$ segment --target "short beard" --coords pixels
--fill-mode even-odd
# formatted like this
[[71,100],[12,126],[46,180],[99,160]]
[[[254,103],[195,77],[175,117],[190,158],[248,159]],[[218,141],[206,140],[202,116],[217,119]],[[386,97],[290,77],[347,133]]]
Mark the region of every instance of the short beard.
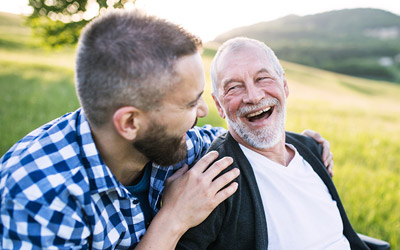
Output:
[[182,142],[182,137],[178,136],[168,135],[166,126],[158,124],[151,124],[146,132],[146,136],[142,138],[138,138],[133,144],[134,147],[151,161],[161,166],[168,166],[179,162],[185,159],[187,154],[187,150],[186,141]]
[[[268,98],[258,105],[251,107],[244,107],[237,112],[236,117],[237,121],[233,121],[227,116],[227,121],[229,125],[236,133],[239,137],[243,139],[246,143],[255,148],[260,149],[268,149],[274,147],[282,138],[284,131],[285,122],[286,114],[286,107],[280,103],[278,99],[274,98]],[[261,108],[268,105],[275,105],[278,113],[278,123],[272,126],[264,127],[260,129],[256,130],[252,130],[240,121],[240,113],[244,112],[242,109],[245,109],[247,113],[250,108],[253,110],[256,109]]]

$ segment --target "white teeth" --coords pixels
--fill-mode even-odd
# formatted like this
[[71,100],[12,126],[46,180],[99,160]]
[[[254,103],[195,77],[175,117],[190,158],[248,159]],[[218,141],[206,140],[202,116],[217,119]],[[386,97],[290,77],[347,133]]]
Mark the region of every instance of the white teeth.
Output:
[[267,108],[263,110],[257,111],[259,112],[252,113],[246,116],[249,118],[262,114],[264,112],[266,112],[270,110],[272,108],[270,107]]

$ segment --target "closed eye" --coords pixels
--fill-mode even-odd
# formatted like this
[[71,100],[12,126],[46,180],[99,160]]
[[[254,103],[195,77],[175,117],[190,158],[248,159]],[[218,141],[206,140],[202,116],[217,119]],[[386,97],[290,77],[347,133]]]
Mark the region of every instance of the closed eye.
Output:
[[225,92],[226,93],[228,93],[234,90],[238,89],[243,85],[237,84],[233,84],[228,86],[227,85]]
[[238,86],[231,86],[233,87],[229,87],[227,91],[229,92],[230,91],[238,88]]
[[196,101],[189,104],[189,107],[192,108],[196,107],[198,104],[198,100],[196,100]]
[[266,77],[261,77],[257,78],[257,81],[269,80],[273,78],[269,76],[264,76]]
[[201,91],[193,101],[188,104],[189,109],[190,108],[193,108],[197,106],[199,104],[199,100],[200,100],[204,91]]

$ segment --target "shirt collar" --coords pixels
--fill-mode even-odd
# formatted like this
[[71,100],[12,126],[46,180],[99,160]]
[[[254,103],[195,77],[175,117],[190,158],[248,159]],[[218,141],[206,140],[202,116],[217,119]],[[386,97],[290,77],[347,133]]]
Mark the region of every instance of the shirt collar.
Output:
[[94,142],[89,124],[89,123],[82,109],[78,110],[78,115],[76,119],[77,140],[81,151],[81,161],[88,175],[91,193],[99,193],[104,192],[111,189],[115,189],[120,197],[125,197],[129,196],[128,193],[121,183],[119,182],[109,169],[101,158],[98,150]]

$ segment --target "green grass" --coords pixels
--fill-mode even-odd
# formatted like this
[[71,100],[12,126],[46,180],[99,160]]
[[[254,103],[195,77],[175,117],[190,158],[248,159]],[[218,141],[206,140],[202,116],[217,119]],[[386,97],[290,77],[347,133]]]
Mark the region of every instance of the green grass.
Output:
[[75,93],[74,87],[72,83],[73,77],[73,73],[70,69],[66,69],[52,66],[41,65],[29,63],[9,62],[0,61],[0,92],[3,93],[0,102],[0,153],[1,155],[18,140],[36,127],[67,112],[72,111],[79,106]]
[[22,25],[24,22],[23,18],[10,14],[0,13],[0,91],[2,95],[0,99],[0,155],[3,155],[11,146],[28,133],[35,128],[59,116],[72,111],[79,107],[73,83],[74,79],[73,71],[74,59],[74,54],[72,48],[56,51],[48,51],[37,46],[37,40],[31,36],[30,29]]
[[[366,80],[332,73],[282,61],[288,80],[289,88],[287,129],[298,133],[308,128],[318,131],[330,141],[335,161],[334,180],[353,226],[358,232],[388,241],[394,250],[400,248],[400,92],[400,86],[384,82]],[[73,82],[74,53],[72,49],[49,51],[38,48],[29,35],[29,29],[22,27],[18,18],[7,24],[8,16],[0,14],[0,90],[2,95],[0,99],[0,155],[26,134],[37,127],[65,113],[75,110],[79,105],[75,93]],[[199,125],[208,123],[218,126],[225,126],[225,122],[219,117],[210,94],[210,83],[206,86],[204,97],[210,108],[209,116],[200,120]],[[207,81],[210,82],[208,71],[213,53],[208,49],[204,59]]]

